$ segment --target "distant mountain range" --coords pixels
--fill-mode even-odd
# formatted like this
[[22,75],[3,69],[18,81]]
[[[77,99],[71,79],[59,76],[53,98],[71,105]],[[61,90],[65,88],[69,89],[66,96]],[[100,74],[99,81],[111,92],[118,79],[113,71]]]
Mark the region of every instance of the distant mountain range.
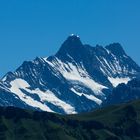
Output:
[[[123,96],[123,91],[127,90],[125,86],[129,88],[132,82],[129,82],[128,85],[119,85],[121,82],[126,84],[133,79],[138,77],[140,72],[140,68],[125,52],[122,47],[119,43],[114,43],[104,47],[98,45],[94,47],[88,45],[84,45],[80,40],[79,36],[74,35],[70,35],[62,45],[56,54],[52,56],[44,58],[38,57],[32,61],[26,61],[17,69],[13,72],[9,72],[1,79],[0,84],[0,106],[12,106],[29,109],[40,110],[65,114],[70,114],[90,111],[96,108],[98,108],[106,104],[112,104],[130,100],[132,99],[136,99],[137,95],[131,97],[132,93],[128,94],[129,97]],[[122,91],[119,96],[117,91],[119,87]]]

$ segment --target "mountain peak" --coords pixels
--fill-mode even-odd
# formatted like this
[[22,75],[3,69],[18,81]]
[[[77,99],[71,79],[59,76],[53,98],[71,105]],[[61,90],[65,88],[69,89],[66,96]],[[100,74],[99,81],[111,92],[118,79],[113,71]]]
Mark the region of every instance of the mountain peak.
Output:
[[105,48],[113,53],[113,54],[118,55],[122,55],[126,54],[121,44],[119,43],[113,43],[109,45],[105,47]]
[[[71,43],[70,42],[72,43],[76,43],[76,42],[81,44],[80,37],[78,35],[72,34],[71,35],[70,34],[64,43],[67,42]],[[73,44],[75,45],[77,44]]]
[[70,37],[74,37],[81,38],[79,36],[74,34],[70,34],[69,38]]
[[82,49],[80,48],[84,46],[83,45],[81,41],[79,36],[77,35],[72,34],[69,36],[68,37],[64,42],[59,50],[56,55],[63,56],[61,55],[74,53],[76,52],[80,49]]

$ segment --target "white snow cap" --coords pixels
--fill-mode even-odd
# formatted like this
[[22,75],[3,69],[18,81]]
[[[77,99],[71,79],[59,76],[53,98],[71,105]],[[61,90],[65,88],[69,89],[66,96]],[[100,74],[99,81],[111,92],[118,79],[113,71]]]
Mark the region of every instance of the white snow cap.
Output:
[[72,34],[69,35],[71,36],[75,36],[79,38],[81,38],[79,36],[72,33]]

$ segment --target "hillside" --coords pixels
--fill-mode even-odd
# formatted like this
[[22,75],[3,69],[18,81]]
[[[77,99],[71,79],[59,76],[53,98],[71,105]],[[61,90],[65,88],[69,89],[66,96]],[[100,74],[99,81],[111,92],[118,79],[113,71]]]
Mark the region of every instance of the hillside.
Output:
[[136,140],[140,139],[140,100],[120,105],[117,105],[98,110],[93,112],[76,115],[60,115],[51,113],[34,111],[29,111],[17,108],[9,107],[5,108],[1,107],[0,110],[0,140],[67,140],[120,140],[124,139],[125,140]]

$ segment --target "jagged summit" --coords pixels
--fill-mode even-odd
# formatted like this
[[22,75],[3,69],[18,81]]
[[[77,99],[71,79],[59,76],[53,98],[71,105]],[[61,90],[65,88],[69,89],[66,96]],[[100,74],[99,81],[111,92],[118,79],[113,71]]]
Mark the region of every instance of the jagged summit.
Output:
[[[99,53],[99,54],[103,53],[105,54],[110,52],[111,53],[118,56],[123,56],[124,54],[127,58],[127,56],[121,44],[119,43],[113,43],[104,47],[100,45],[95,45],[97,46],[93,47],[87,44],[85,46],[81,41],[81,40],[79,36],[74,34],[70,34],[72,35],[69,35],[60,48],[56,54],[56,56],[61,57],[63,57],[67,55],[68,54],[73,56],[74,55],[83,55],[86,53],[84,52],[89,53],[90,51],[90,55],[92,52],[92,54]],[[77,53],[81,52],[80,53],[80,54]]]

